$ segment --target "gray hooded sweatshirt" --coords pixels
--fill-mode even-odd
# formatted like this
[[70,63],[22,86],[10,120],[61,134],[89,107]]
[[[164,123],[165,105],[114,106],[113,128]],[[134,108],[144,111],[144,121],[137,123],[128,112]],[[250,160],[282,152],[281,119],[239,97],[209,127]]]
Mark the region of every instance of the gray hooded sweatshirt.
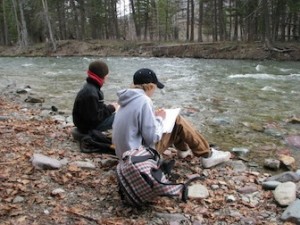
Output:
[[162,119],[159,117],[155,117],[154,111],[153,104],[150,98],[145,94],[144,90],[140,89],[126,89],[116,92],[119,98],[118,102],[120,106],[115,115],[112,132],[112,141],[115,146],[116,150],[116,154],[120,160],[124,152],[132,149],[136,149],[143,145],[143,146],[148,147],[154,147],[155,143],[161,139],[163,130]]

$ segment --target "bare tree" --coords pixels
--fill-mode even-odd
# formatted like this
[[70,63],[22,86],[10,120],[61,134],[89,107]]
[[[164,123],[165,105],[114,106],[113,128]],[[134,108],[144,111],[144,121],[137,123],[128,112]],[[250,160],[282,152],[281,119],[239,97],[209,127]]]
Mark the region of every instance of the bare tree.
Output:
[[3,0],[2,2],[3,18],[3,30],[4,38],[3,36],[4,41],[3,39],[5,45],[8,45],[8,29],[7,25],[6,12],[6,7],[5,2],[7,1]]
[[190,0],[191,6],[191,28],[190,41],[194,41],[194,30],[195,18],[195,14],[194,16],[195,12],[195,7],[194,0]]
[[190,27],[190,1],[192,0],[187,0],[187,6],[186,21],[186,39],[188,42],[189,38],[190,32],[189,33]]
[[199,10],[198,21],[198,42],[202,42],[203,40],[202,36],[203,16],[204,11],[203,10],[203,0],[199,0],[199,8],[198,12]]
[[47,0],[42,0],[42,2],[45,18],[48,28],[49,35],[50,41],[52,45],[53,51],[56,51],[57,47],[56,46],[56,40],[55,42],[54,38],[51,25],[49,17],[48,6]]
[[12,0],[13,5],[14,9],[15,18],[17,27],[18,37],[18,43],[19,45],[22,49],[28,47],[28,35],[26,23],[24,15],[23,7],[24,3],[23,0]]

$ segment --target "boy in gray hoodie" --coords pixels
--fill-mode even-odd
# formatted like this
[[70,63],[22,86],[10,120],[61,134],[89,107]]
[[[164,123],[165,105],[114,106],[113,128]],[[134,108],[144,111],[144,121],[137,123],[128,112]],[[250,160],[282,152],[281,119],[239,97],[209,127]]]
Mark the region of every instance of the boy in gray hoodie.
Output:
[[115,116],[113,126],[112,140],[116,150],[116,155],[121,159],[124,152],[132,149],[136,149],[142,146],[147,147],[153,147],[161,154],[170,146],[174,145],[178,152],[179,158],[184,158],[190,155],[201,157],[203,168],[209,168],[226,161],[230,159],[231,154],[228,152],[220,151],[210,148],[209,144],[201,134],[186,120],[182,116],[178,115],[171,133],[163,133],[163,121],[167,115],[164,109],[154,110],[153,104],[151,98],[157,88],[161,89],[165,87],[158,79],[154,71],[145,67],[135,72],[133,79],[133,87],[119,91],[117,94],[119,99],[118,102],[120,106]]

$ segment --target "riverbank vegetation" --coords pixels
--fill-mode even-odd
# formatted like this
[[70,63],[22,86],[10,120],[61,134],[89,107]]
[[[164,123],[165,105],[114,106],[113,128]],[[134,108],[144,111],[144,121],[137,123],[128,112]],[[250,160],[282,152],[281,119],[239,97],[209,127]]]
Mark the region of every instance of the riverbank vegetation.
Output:
[[[299,60],[299,53],[296,47],[299,43],[300,37],[300,5],[298,1],[274,1],[266,0],[262,1],[220,0],[209,1],[205,0],[187,0],[183,1],[173,0],[146,0],[115,1],[97,0],[86,1],[78,0],[51,0],[33,1],[15,0],[11,1],[3,0],[0,4],[0,43],[3,47],[0,55],[36,55],[63,55],[62,47],[70,43],[74,43],[75,48],[72,53],[67,47],[65,55],[94,54],[107,55],[124,54],[133,56],[138,55],[218,58],[257,58]],[[107,41],[115,43],[109,47],[102,44]],[[95,45],[93,50],[85,47],[90,45]],[[123,44],[119,49],[115,41]],[[251,51],[258,48],[262,51]],[[249,49],[251,55],[246,55]],[[7,46],[12,46],[8,51]],[[43,49],[43,53],[39,48]]]

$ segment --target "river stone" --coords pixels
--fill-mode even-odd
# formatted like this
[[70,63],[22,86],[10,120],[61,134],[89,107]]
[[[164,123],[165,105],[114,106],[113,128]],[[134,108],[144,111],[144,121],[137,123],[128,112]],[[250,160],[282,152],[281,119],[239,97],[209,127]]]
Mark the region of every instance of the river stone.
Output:
[[75,161],[70,164],[75,165],[78,167],[88,169],[95,169],[96,167],[92,162],[86,161]]
[[297,172],[287,171],[289,172],[286,172],[276,175],[273,176],[268,178],[267,181],[278,181],[283,183],[284,182],[289,182],[287,181],[296,182],[300,181],[300,174],[295,173]]
[[55,121],[60,122],[62,123],[66,121],[66,120],[65,116],[59,115],[55,115],[53,116],[50,117]]
[[61,188],[57,188],[55,189],[50,193],[54,196],[59,195],[65,193],[65,190]]
[[245,172],[248,169],[246,165],[240,160],[232,160],[227,163],[231,166],[235,173]]
[[267,181],[262,183],[262,187],[267,190],[273,190],[282,182],[276,181]]
[[257,191],[258,189],[256,185],[254,184],[251,184],[247,185],[238,189],[238,192],[244,194],[249,194]]
[[296,168],[295,159],[293,157],[286,155],[280,155],[279,158],[280,162],[288,169],[293,171],[297,169]]
[[294,136],[289,136],[285,138],[285,140],[287,143],[289,145],[300,149],[300,136],[298,135],[292,135]]
[[187,221],[187,219],[184,215],[177,213],[172,214],[166,213],[155,213],[156,216],[160,218],[162,218],[169,221],[169,222],[173,222],[176,221],[180,223],[181,222]]
[[267,128],[264,130],[264,134],[265,133],[271,136],[276,137],[281,137],[283,136],[283,132],[275,128]]
[[31,160],[34,167],[38,169],[58,169],[64,164],[59,161],[59,160],[51,158],[47,156],[40,154],[34,154]]
[[280,166],[280,161],[276,159],[268,158],[264,160],[264,167],[274,170],[278,170]]
[[25,102],[32,103],[42,103],[46,100],[45,99],[41,97],[37,98],[39,97],[34,97],[28,96],[25,100]]
[[298,225],[300,224],[300,199],[297,199],[297,200],[290,204],[286,209],[280,218],[284,221],[289,221],[294,223]]
[[283,206],[287,206],[288,205],[296,200],[296,184],[292,182],[284,182],[286,183],[282,183],[277,186],[273,193],[274,195],[275,200],[277,201],[279,205]]
[[24,200],[24,197],[20,196],[16,196],[13,200],[13,203],[19,203],[24,202],[25,198]]
[[209,193],[206,187],[200,184],[192,184],[192,185],[188,187],[188,198],[195,199],[203,198],[207,198],[209,195]]
[[241,147],[233,147],[231,151],[237,155],[239,156],[243,156],[247,154],[249,151],[249,149]]
[[9,120],[9,117],[7,116],[0,116],[0,121],[5,121]]

